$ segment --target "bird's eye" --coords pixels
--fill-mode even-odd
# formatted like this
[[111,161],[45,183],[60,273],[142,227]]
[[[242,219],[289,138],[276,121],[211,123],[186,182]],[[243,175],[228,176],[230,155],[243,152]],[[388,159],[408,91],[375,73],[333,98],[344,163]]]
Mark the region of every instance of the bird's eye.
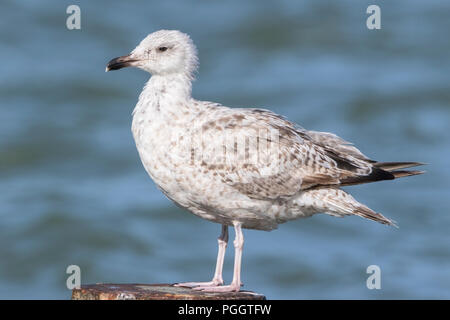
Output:
[[157,49],[161,52],[163,52],[167,50],[168,48],[164,46],[160,47]]

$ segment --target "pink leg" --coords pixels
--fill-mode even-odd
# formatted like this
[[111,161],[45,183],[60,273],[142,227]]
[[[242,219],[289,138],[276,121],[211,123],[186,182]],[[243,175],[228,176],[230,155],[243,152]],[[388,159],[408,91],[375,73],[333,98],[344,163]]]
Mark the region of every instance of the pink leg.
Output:
[[235,245],[235,257],[234,268],[233,279],[230,285],[220,286],[221,287],[203,286],[199,286],[192,289],[196,290],[210,292],[238,292],[242,284],[241,281],[241,262],[244,240],[240,222],[234,222],[235,234],[234,247]]
[[219,286],[223,284],[223,278],[222,276],[224,259],[227,245],[228,241],[228,227],[222,224],[222,229],[221,234],[218,239],[218,253],[215,272],[214,276],[212,281],[206,282],[194,282],[178,283],[174,286],[195,287],[199,286],[204,287],[210,287]]

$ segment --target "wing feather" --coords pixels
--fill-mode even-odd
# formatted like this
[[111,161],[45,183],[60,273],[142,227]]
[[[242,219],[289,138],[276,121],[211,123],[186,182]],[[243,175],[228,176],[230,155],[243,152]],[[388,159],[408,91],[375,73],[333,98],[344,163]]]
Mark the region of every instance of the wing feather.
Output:
[[[202,123],[202,134],[208,141],[206,148],[203,152],[207,154],[215,154],[215,161],[206,161],[202,162],[206,169],[211,171],[225,183],[230,185],[251,198],[268,199],[288,198],[303,190],[318,186],[362,183],[375,179],[390,179],[393,175],[381,169],[372,167],[372,162],[351,144],[335,135],[323,132],[307,131],[297,125],[270,111],[262,109],[236,109],[222,108],[215,106],[213,112],[217,113],[212,117],[208,117]],[[216,133],[221,132],[220,138]]]

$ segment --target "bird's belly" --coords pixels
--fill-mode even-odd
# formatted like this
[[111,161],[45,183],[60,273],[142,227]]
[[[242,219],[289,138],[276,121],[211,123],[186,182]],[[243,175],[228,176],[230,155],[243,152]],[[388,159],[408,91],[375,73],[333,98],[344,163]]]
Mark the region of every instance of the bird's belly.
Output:
[[276,219],[271,211],[272,203],[267,201],[251,199],[240,193],[232,187],[223,183],[219,177],[204,171],[199,165],[182,157],[175,151],[176,147],[162,137],[148,137],[144,140],[136,139],[137,148],[144,168],[161,191],[177,205],[204,219],[231,226],[235,220],[242,222],[244,228],[267,230],[275,229],[277,225]]
[[239,193],[231,187],[222,183],[220,180],[202,173],[201,169],[195,166],[184,165],[178,165],[168,166],[169,160],[163,165],[159,165],[158,168],[150,164],[144,165],[147,171],[162,192],[177,205],[204,219],[218,223],[232,226],[234,221],[238,221],[242,223],[244,228],[268,230],[276,228],[277,224],[273,214],[270,213],[272,205],[270,202],[266,201],[251,199]]

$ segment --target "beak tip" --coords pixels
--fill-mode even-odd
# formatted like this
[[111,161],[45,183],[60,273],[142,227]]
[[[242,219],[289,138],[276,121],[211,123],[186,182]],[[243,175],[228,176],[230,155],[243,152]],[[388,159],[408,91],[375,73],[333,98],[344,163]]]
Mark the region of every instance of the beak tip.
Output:
[[115,58],[108,62],[106,66],[105,72],[110,72],[108,71],[123,69],[121,68],[132,66],[135,64],[132,64],[138,60],[131,59],[129,54],[128,56],[123,56]]

